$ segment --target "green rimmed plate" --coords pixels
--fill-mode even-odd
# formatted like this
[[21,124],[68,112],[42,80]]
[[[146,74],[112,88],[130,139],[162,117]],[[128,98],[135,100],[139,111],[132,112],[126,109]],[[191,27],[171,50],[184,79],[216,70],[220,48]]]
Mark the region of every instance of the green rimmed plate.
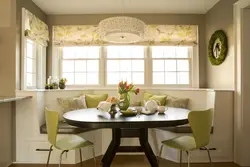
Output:
[[119,112],[123,115],[121,116],[128,116],[126,117],[132,116],[136,116],[137,115],[137,111],[135,110],[134,109],[131,113],[131,111],[126,111],[122,110]]

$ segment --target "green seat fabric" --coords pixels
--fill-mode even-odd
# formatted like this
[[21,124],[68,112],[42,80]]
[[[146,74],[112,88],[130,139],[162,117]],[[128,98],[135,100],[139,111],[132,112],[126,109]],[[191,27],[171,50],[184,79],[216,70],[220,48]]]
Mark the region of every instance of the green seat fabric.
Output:
[[168,147],[177,149],[185,151],[194,150],[196,149],[196,145],[194,137],[190,136],[180,136],[182,137],[178,137],[173,139],[162,141],[162,144],[169,146]]
[[77,135],[72,135],[65,137],[61,139],[57,140],[55,147],[58,149],[63,150],[74,150],[79,148],[83,148],[84,147],[93,145],[93,143]]
[[168,140],[162,141],[162,144],[167,146],[173,148],[181,150],[190,151],[204,147],[208,145],[209,144],[210,136],[212,121],[212,111],[210,108],[209,110],[201,111],[191,111],[188,116],[189,123],[191,127],[193,135],[194,136],[183,136]]
[[209,143],[212,123],[212,109],[208,109],[210,110],[200,111],[191,111],[188,116],[189,123],[192,130],[192,132],[193,136],[184,136],[178,137],[168,140],[162,141],[162,145],[160,150],[159,157],[161,157],[161,154],[164,146],[180,150],[180,164],[182,164],[182,151],[186,151],[187,152],[188,160],[188,167],[190,167],[190,151],[196,150],[201,148],[205,148],[207,150],[210,163],[212,167],[212,162],[209,149],[206,147]]
[[87,108],[96,108],[101,101],[106,101],[108,97],[108,94],[95,94],[97,95],[93,94],[86,94],[85,97]]
[[77,135],[72,135],[62,138],[58,140],[57,139],[58,122],[59,116],[58,112],[54,111],[50,111],[47,109],[45,109],[46,123],[47,126],[48,140],[52,146],[53,145],[56,148],[60,150],[72,150],[89,146],[93,145],[93,143],[89,141],[88,141],[81,137]]

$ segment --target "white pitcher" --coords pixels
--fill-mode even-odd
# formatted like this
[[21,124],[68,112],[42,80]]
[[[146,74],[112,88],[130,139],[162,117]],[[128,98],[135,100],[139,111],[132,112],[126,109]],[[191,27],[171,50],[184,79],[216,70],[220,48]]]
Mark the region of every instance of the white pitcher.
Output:
[[147,100],[149,101],[144,101],[145,106],[145,110],[147,110],[151,112],[152,113],[156,112],[158,109],[159,104],[160,106],[160,102],[157,100]]

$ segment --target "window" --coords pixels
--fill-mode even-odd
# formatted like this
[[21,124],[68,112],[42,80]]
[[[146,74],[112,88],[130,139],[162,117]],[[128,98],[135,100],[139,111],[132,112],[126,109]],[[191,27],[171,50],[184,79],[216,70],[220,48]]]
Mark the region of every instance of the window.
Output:
[[116,84],[121,80],[125,81],[132,82],[135,84],[144,84],[144,47],[142,46],[109,46],[105,48],[107,52],[106,57],[106,84],[108,85],[112,85]]
[[98,85],[99,83],[99,62],[100,54],[99,56],[100,48],[101,47],[95,46],[87,47],[83,46],[85,47],[63,47],[62,50],[62,56],[61,61],[62,59],[61,68],[61,75],[63,78],[67,78],[68,82],[66,83],[69,85]]
[[58,47],[56,51],[60,56],[60,62],[55,58],[53,61],[58,68],[53,68],[54,74],[53,76],[57,76],[67,78],[68,82],[67,83],[70,87],[79,86],[115,86],[121,80],[134,83],[136,85],[148,87],[152,86],[170,87],[197,87],[199,78],[198,61],[195,54],[196,52],[195,47],[191,46],[137,46],[133,45],[127,46],[96,46]]
[[25,53],[25,60],[24,64],[25,68],[25,87],[28,88],[36,88],[36,67],[37,61],[36,48],[36,44],[32,41],[28,39],[26,39],[25,42],[26,42]]
[[190,83],[190,69],[191,57],[189,53],[190,47],[183,47],[161,46],[153,46],[152,49],[152,82],[155,86],[156,84],[161,85],[189,85]]

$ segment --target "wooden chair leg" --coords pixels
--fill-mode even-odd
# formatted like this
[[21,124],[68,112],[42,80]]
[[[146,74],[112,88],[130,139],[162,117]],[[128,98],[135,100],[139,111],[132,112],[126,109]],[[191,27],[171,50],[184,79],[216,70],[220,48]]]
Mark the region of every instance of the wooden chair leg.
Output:
[[81,148],[79,148],[80,158],[80,166],[82,167],[82,155]]
[[66,150],[62,151],[62,153],[60,154],[60,158],[59,167],[61,167],[62,155],[66,152],[68,152],[68,150]]
[[182,167],[182,150],[180,150],[180,167]]

